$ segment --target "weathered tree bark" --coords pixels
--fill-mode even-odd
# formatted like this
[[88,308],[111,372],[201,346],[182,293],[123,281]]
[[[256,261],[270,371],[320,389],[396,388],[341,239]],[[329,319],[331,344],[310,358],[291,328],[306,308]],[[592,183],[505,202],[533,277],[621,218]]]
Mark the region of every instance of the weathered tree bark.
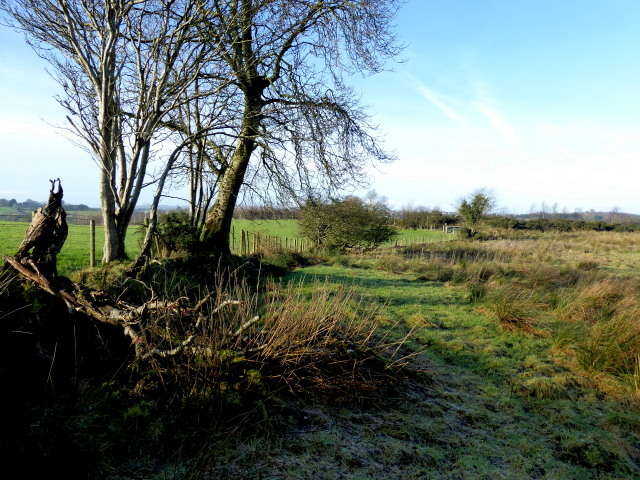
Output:
[[37,210],[21,244],[13,257],[4,255],[5,264],[11,266],[25,279],[33,282],[46,292],[63,300],[69,309],[82,313],[100,322],[123,328],[126,335],[130,336],[138,352],[139,334],[131,327],[130,322],[140,313],[138,308],[107,298],[100,292],[90,292],[89,297],[81,293],[80,287],[66,278],[58,276],[56,263],[58,254],[66,241],[68,230],[65,211],[62,205],[63,190],[59,179],[51,181],[51,188],[48,202],[46,206]]
[[239,193],[244,180],[244,176],[253,150],[255,146],[254,140],[249,138],[241,140],[227,169],[231,172],[221,179],[218,195],[206,218],[203,235],[204,242],[208,249],[213,252],[222,264],[227,266],[232,264],[232,257],[229,242],[232,220]]
[[39,208],[35,213],[23,240],[16,253],[15,257],[19,262],[30,265],[39,273],[53,278],[57,277],[57,269],[56,264],[57,256],[67,238],[68,228],[66,221],[66,213],[62,205],[63,190],[59,179],[51,181],[51,189],[47,205],[43,208]]

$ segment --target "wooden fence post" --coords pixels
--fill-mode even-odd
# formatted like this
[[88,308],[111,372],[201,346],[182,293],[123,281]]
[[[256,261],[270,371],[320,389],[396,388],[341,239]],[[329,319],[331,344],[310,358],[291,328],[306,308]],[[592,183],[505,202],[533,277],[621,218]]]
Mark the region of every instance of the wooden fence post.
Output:
[[231,233],[231,250],[235,252],[236,251],[236,241],[235,230],[235,226],[232,226]]
[[89,265],[90,269],[95,267],[95,246],[96,248],[95,241],[95,220],[91,219],[89,223],[90,225],[90,256]]

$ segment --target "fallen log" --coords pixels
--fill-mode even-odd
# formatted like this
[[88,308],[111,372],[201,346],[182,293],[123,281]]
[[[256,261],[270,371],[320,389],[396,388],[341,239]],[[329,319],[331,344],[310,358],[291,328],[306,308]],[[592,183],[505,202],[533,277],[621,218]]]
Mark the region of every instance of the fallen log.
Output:
[[[52,181],[48,204],[36,212],[21,244],[14,256],[4,255],[5,268],[10,265],[24,280],[32,282],[45,292],[62,300],[70,313],[79,313],[101,323],[120,328],[130,340],[135,349],[136,358],[165,357],[175,355],[193,345],[201,330],[204,317],[201,311],[206,303],[212,299],[210,294],[191,308],[181,306],[181,301],[158,301],[151,288],[151,299],[141,305],[132,305],[126,302],[112,298],[101,291],[89,290],[57,273],[56,259],[67,237],[66,214],[62,205],[63,190],[59,179]],[[148,338],[144,326],[145,320],[152,315],[165,314],[170,312],[196,319],[188,335],[168,348],[157,348],[154,338]],[[237,339],[247,329],[256,323],[260,317],[254,317],[241,326],[234,332],[225,333],[225,339]],[[238,305],[240,301],[227,299],[211,310],[208,315],[215,315],[223,308],[229,305]]]
[[[205,317],[201,312],[202,306],[211,299],[210,294],[191,308],[185,308],[185,313],[196,319],[193,329],[194,333],[188,336],[170,349],[160,349],[147,344],[146,336],[140,332],[140,326],[144,317],[149,315],[181,308],[178,302],[167,302],[157,301],[154,297],[140,306],[133,305],[111,298],[99,291],[87,291],[67,278],[59,276],[54,280],[48,278],[27,263],[18,262],[15,258],[5,255],[4,259],[5,263],[11,266],[25,279],[34,283],[44,291],[64,301],[69,311],[85,315],[99,322],[121,328],[124,334],[130,338],[138,359],[147,359],[151,357],[169,357],[179,353],[192,345]],[[229,331],[224,336],[231,342],[239,337],[249,328],[259,321],[260,317],[255,316],[243,324],[234,332]],[[209,315],[215,315],[222,309],[231,305],[238,305],[241,301],[228,299],[223,301],[211,311]]]
[[[37,269],[34,262],[27,261],[20,262],[15,258],[5,255],[3,258],[6,264],[10,265],[25,279],[34,283],[45,292],[63,300],[70,312],[76,312],[87,316],[102,323],[122,328],[125,335],[129,336],[135,346],[137,356],[143,355],[142,338],[134,327],[138,319],[137,317],[141,307],[133,307],[124,303],[105,298],[98,292],[90,292],[89,295],[81,294],[82,288],[65,277],[58,277],[54,280],[49,278]],[[94,299],[93,301],[86,298],[87,296]]]

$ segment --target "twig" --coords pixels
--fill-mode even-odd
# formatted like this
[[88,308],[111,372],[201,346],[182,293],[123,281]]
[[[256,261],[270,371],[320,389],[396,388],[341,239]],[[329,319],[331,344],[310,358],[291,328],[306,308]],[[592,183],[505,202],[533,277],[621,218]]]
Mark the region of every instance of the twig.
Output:
[[[155,348],[138,356],[143,360],[156,356],[164,358],[176,355],[182,351],[191,344],[197,335],[196,333],[192,334],[175,347],[167,350],[163,350]],[[237,337],[247,328],[248,328],[259,320],[258,316],[251,319],[241,326],[232,336]],[[231,305],[237,305],[243,302],[236,300],[226,300],[216,307],[211,313],[212,315],[216,313],[226,306]],[[199,315],[194,328],[197,332],[200,328],[202,322],[206,317]],[[196,305],[196,309],[200,309],[211,295],[208,295]]]
[[211,298],[213,294],[211,293],[209,293],[193,307],[194,312],[198,312]]
[[228,305],[237,305],[243,302],[236,300],[226,300],[216,307],[211,313],[212,315],[216,313],[224,307]]
[[236,338],[240,336],[244,331],[253,325],[260,320],[260,316],[257,315],[252,318],[243,324],[234,332],[232,336]]

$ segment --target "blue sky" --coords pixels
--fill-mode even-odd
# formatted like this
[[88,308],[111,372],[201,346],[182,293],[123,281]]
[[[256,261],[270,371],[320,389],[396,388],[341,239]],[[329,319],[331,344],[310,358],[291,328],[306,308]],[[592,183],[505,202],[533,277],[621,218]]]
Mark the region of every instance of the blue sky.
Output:
[[[372,171],[372,187],[394,206],[423,205],[449,210],[458,198],[481,186],[495,190],[501,210],[526,213],[532,208],[557,205],[557,210],[593,209],[606,211],[616,207],[625,212],[640,213],[640,2],[636,0],[571,1],[410,0],[396,20],[400,39],[407,44],[403,63],[393,66],[394,71],[363,79],[353,78],[386,138],[386,146],[397,153],[399,161]],[[58,91],[56,84],[44,71],[44,65],[23,42],[19,35],[0,27],[0,142],[3,174],[0,178],[0,198],[41,199],[51,177],[61,177],[68,202],[97,205],[97,168],[84,152],[56,133],[48,124],[63,124],[64,114],[53,98]]]

